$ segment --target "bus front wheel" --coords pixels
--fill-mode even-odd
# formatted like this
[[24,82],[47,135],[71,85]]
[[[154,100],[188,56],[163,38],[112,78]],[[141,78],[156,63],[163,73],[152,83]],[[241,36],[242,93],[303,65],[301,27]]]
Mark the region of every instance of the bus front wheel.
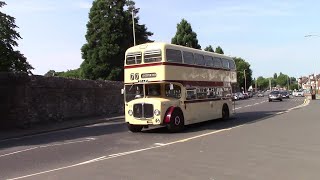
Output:
[[135,125],[127,123],[128,128],[130,131],[135,133],[136,132],[141,132],[143,128],[143,126],[141,125]]
[[184,129],[184,118],[183,113],[179,110],[175,109],[177,110],[174,110],[172,114],[170,119],[170,123],[167,126],[168,130],[171,132],[178,132]]

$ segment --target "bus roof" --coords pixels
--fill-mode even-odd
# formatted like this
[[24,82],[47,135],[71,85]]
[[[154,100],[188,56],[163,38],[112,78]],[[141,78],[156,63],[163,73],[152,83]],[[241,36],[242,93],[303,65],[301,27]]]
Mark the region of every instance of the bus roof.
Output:
[[232,60],[233,59],[229,56],[212,52],[204,51],[204,50],[187,47],[179,45],[171,44],[163,42],[149,42],[151,43],[146,43],[137,45],[129,48],[128,50],[127,48],[126,55],[131,52],[144,51],[154,49],[163,49],[168,48],[172,49],[183,50],[194,53],[200,53],[206,55],[214,56],[217,57],[224,58]]

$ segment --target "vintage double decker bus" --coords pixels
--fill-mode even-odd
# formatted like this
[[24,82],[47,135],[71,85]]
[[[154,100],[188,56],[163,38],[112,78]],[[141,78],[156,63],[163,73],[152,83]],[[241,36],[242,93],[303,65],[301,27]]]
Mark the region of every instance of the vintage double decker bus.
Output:
[[186,125],[219,118],[227,119],[233,113],[231,95],[232,97],[232,84],[236,82],[236,69],[234,60],[227,56],[186,47],[171,44],[154,42],[138,45],[130,48],[126,51],[125,58],[124,98],[125,100],[125,120],[130,131],[135,132],[140,132],[143,128],[147,128],[151,125],[167,126],[170,131],[175,132],[180,131]]

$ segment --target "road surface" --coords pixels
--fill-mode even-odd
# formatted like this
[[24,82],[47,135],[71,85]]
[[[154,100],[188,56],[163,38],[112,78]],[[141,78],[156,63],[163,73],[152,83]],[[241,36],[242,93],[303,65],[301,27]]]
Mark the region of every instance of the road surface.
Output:
[[282,102],[267,102],[267,98],[253,98],[235,102],[236,114],[235,118],[227,121],[216,120],[189,126],[181,133],[171,134],[164,128],[157,128],[137,133],[128,132],[123,120],[94,125],[10,140],[0,141],[0,179],[123,179],[204,179],[208,180],[231,179],[317,179],[320,165],[320,142],[317,137],[320,137],[320,123],[314,118],[309,118],[315,111],[313,103],[320,103],[317,101],[313,102],[308,106],[293,110],[292,108],[297,107],[304,103],[304,98],[297,98],[287,99]]

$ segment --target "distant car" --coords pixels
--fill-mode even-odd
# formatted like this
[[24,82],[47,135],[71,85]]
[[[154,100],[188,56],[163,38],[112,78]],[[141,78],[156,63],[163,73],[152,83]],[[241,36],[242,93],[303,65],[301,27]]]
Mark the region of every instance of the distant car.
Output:
[[280,92],[282,96],[282,98],[290,98],[290,96],[288,92],[286,91],[282,91]]
[[259,97],[264,97],[264,93],[262,92],[260,92],[256,95]]
[[270,91],[269,98],[269,102],[274,101],[272,100],[277,100],[282,101],[282,96],[280,92],[281,91],[272,91],[271,93]]
[[239,98],[237,94],[238,93],[233,93],[232,98],[232,100],[236,101],[234,100],[239,100]]
[[302,91],[298,91],[294,93],[295,97],[304,97],[304,92]]
[[236,93],[238,97],[239,101],[241,99],[244,99],[245,98],[243,94],[241,92],[237,92],[239,93]]
[[244,99],[248,99],[249,98],[249,94],[247,93],[243,93],[244,97]]

